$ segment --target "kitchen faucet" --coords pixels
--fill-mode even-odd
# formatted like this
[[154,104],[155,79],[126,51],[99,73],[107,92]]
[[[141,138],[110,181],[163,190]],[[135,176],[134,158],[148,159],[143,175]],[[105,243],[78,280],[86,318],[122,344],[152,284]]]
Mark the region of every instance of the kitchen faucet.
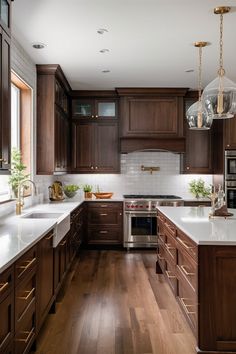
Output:
[[34,195],[37,195],[37,192],[36,185],[32,180],[28,179],[25,180],[19,183],[18,188],[18,194],[16,202],[16,215],[20,215],[21,213],[22,208],[24,204],[24,196],[23,192],[21,195],[22,187],[23,187],[25,183],[30,182],[34,187]]

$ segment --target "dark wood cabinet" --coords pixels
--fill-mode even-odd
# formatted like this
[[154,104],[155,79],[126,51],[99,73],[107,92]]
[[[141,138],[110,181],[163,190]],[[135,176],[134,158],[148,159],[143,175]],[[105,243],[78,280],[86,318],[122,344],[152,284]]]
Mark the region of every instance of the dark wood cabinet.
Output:
[[123,203],[117,202],[88,202],[87,209],[87,244],[90,245],[94,244],[101,245],[121,245],[123,237]]
[[0,28],[0,171],[8,171],[10,167],[10,161],[11,139],[11,81],[10,77],[11,73],[10,60],[10,37]]
[[185,148],[183,125],[184,99],[187,89],[169,88],[125,88],[116,90],[120,96],[121,145],[121,152],[127,153],[138,150],[151,149],[161,149],[173,151],[183,152]]
[[57,246],[54,250],[54,294],[57,295],[58,291],[59,291],[65,277],[67,269],[67,262],[69,262],[68,256],[67,253],[67,244],[69,240],[69,234],[63,238],[63,239]]
[[118,126],[117,122],[107,121],[102,120],[98,123],[94,123],[86,121],[76,120],[78,121],[73,120],[72,124],[73,146],[73,156],[72,171],[82,173],[112,173],[119,172],[119,163],[118,140]]
[[224,122],[224,140],[225,144],[224,145],[225,150],[232,150],[236,149],[236,116],[233,118],[229,119]]
[[39,258],[38,267],[38,276],[37,283],[38,281],[37,298],[37,332],[41,327],[44,320],[47,315],[54,300],[54,286],[53,282],[54,272],[53,268],[54,264],[53,257],[53,234],[54,230],[52,230],[39,242],[38,247]]
[[12,0],[0,0],[0,25],[9,36],[11,35],[11,4]]
[[116,119],[117,117],[117,100],[113,99],[103,98],[97,99],[99,98],[84,98],[80,97],[82,98],[73,98],[72,101],[72,116],[74,119],[81,118],[79,119],[84,119],[88,118],[97,120],[101,118],[106,119]]
[[70,150],[69,141],[70,131],[69,108],[69,96],[70,87],[59,65],[37,65],[37,174],[45,174],[64,173],[69,170],[69,162]]
[[0,327],[0,354],[4,354],[8,352],[8,346],[12,346],[13,342],[14,332],[14,268],[10,267],[0,275],[0,312],[1,316]]
[[[181,157],[181,167],[182,173],[191,174],[212,174],[212,134],[211,130],[191,130],[188,128],[188,124],[185,117],[185,121],[184,125],[186,140],[186,151]],[[190,106],[197,100],[197,96],[196,99],[185,99],[185,111],[187,111]]]

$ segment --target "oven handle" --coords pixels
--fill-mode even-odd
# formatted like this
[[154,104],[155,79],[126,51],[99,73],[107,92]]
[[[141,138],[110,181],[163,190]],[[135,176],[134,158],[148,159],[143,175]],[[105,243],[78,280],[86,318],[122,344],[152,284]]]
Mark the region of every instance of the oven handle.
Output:
[[226,185],[226,191],[232,190],[236,190],[236,187],[227,187]]
[[125,212],[125,214],[130,216],[137,217],[155,217],[157,214],[157,212],[149,212],[145,213],[141,212]]

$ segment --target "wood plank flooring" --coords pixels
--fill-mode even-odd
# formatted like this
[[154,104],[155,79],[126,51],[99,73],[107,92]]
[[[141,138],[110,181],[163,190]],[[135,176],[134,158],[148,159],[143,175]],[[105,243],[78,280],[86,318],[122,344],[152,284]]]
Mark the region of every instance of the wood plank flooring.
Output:
[[86,250],[81,252],[64,295],[57,305],[57,312],[53,315],[49,315],[39,337],[37,344],[37,354],[195,354],[195,339],[162,275],[156,275],[155,270],[156,254],[151,251],[134,251],[130,252],[109,250],[101,251]]

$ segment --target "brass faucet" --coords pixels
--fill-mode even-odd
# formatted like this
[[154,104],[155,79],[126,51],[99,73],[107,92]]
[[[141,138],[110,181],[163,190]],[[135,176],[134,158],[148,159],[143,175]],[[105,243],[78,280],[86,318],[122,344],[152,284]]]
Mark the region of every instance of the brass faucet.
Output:
[[22,210],[22,208],[24,204],[24,197],[23,192],[21,195],[22,189],[22,188],[26,182],[27,183],[30,182],[34,187],[34,195],[37,195],[37,192],[36,185],[32,180],[28,179],[25,180],[19,183],[18,188],[18,194],[16,202],[16,215],[20,215]]

